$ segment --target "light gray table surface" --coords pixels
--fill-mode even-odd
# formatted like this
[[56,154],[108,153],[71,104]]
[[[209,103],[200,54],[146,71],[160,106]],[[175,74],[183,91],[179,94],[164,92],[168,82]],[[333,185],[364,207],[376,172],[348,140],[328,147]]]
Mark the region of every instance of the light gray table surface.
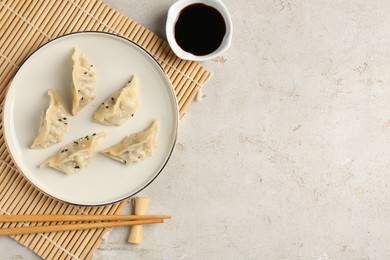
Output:
[[[127,243],[128,228],[114,228],[96,253],[95,259],[361,259],[390,259],[390,186],[390,17],[388,13],[390,2],[384,0],[372,1],[354,0],[326,1],[246,0],[240,1],[224,0],[233,18],[234,30],[233,44],[229,50],[216,60],[202,63],[214,73],[203,89],[203,100],[193,103],[181,121],[177,147],[164,172],[140,194],[151,198],[150,213],[172,214],[173,219],[162,225],[145,227],[143,244],[135,246]],[[164,26],[167,11],[173,0],[166,1],[106,0],[108,4],[165,38]],[[36,259],[35,255],[9,238],[0,237],[0,259]]]

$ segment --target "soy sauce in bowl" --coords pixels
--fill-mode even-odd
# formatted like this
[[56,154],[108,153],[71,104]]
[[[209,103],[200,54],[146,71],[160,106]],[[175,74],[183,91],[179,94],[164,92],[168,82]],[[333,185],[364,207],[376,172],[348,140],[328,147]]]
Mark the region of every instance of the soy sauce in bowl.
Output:
[[213,7],[202,3],[195,3],[185,7],[181,10],[178,18],[175,24],[174,31],[174,36],[177,43],[183,50],[198,56],[202,56],[210,54],[217,50],[220,46],[226,33],[226,23],[221,13]]

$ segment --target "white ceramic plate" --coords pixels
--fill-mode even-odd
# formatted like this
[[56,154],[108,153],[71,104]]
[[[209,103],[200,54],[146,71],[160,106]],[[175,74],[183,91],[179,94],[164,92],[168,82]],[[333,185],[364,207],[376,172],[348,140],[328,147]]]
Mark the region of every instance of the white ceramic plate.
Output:
[[[93,32],[84,32],[67,35],[56,39],[43,46],[31,55],[22,65],[15,76],[7,93],[4,108],[4,130],[6,142],[12,157],[20,170],[32,184],[50,196],[72,204],[93,206],[113,203],[132,196],[152,182],[162,170],[167,162],[175,145],[178,125],[178,111],[176,98],[169,80],[157,62],[142,48],[128,40],[112,34]],[[98,153],[90,165],[72,175],[66,175],[49,168],[37,168],[41,163],[66,144],[81,137],[105,130],[110,134],[99,147],[103,149],[115,144],[128,134],[143,130],[156,118],[160,118],[160,128],[157,146],[152,156],[136,164],[126,166]],[[70,118],[69,129],[62,142],[45,149],[29,149],[39,129],[40,113],[48,107],[50,98],[47,94],[48,88],[55,88],[70,112],[71,100],[71,82],[72,62],[71,57],[74,47],[78,47],[94,66],[98,76],[97,98],[77,115]],[[130,78],[132,74],[137,74],[140,83],[139,88],[141,106],[134,116],[121,126],[102,126],[91,121],[93,114],[105,98],[122,87]]]

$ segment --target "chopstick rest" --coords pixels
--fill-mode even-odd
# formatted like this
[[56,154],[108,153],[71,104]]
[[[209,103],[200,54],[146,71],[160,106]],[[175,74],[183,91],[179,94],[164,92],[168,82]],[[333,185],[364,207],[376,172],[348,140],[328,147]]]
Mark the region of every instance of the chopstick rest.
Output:
[[[134,200],[134,214],[137,215],[145,215],[148,207],[149,201],[149,199],[145,197],[135,197]],[[132,226],[128,240],[129,243],[138,244],[140,244],[142,241],[143,226],[141,225],[135,225],[133,226]]]

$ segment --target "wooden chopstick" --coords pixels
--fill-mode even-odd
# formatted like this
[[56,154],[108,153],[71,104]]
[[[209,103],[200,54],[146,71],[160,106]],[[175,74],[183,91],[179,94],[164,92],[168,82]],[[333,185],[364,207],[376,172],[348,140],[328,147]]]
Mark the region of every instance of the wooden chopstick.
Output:
[[108,215],[0,215],[0,222],[52,222],[75,221],[127,221],[134,220],[155,219],[169,219],[172,217],[168,215]]
[[4,228],[0,229],[0,236],[9,235],[29,234],[34,233],[56,232],[65,231],[82,230],[86,229],[105,228],[119,226],[128,226],[150,224],[163,223],[163,219],[151,219],[147,220],[122,221],[104,222],[100,222],[88,223],[76,224],[56,225],[40,226],[24,227],[8,228]]

